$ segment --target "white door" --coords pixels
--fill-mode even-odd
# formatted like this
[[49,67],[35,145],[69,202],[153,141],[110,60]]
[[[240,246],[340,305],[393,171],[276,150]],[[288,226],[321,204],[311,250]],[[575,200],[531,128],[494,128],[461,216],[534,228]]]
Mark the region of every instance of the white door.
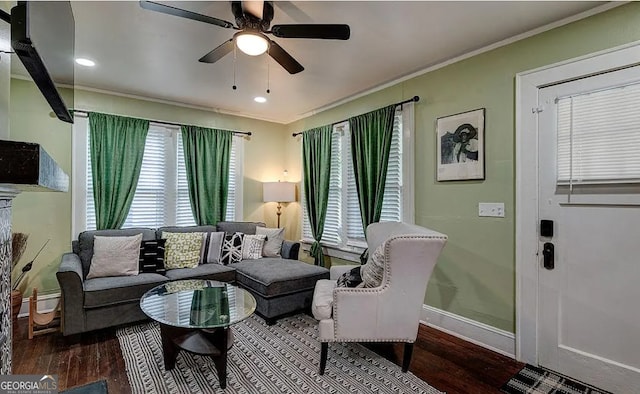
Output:
[[[553,236],[542,236],[539,225],[538,352],[540,365],[585,382],[616,393],[640,393],[640,66],[539,89],[539,99],[541,106],[538,125],[539,219],[553,220]],[[554,268],[545,267],[544,246],[553,245]],[[552,255],[547,246],[547,255]]]

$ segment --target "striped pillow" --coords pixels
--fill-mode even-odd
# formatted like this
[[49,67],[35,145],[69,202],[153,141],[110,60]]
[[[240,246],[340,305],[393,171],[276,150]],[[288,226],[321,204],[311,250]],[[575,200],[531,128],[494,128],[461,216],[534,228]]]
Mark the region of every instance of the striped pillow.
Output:
[[200,255],[200,264],[214,263],[222,264],[221,259],[221,251],[225,236],[225,232],[212,232],[204,234],[202,247]]
[[139,273],[155,273],[164,274],[166,271],[164,263],[165,247],[166,239],[161,239],[157,240],[141,241],[139,260]]

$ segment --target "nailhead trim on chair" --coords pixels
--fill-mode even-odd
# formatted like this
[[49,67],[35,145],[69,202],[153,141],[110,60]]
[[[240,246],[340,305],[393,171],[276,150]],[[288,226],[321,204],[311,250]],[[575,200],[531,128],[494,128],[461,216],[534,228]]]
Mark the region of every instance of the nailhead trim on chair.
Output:
[[[336,323],[338,315],[338,309],[337,296],[338,292],[343,293],[353,293],[357,294],[368,293],[383,293],[389,286],[392,273],[391,272],[389,250],[389,241],[397,239],[434,239],[447,240],[448,237],[427,235],[396,235],[385,240],[384,259],[385,266],[384,275],[384,283],[382,286],[375,288],[335,288],[333,292],[333,303],[332,318]],[[377,340],[369,338],[343,338],[338,341],[336,341],[338,326],[334,323],[334,340],[322,342],[401,342],[414,343],[415,339],[409,341],[407,338],[397,339],[393,339]]]

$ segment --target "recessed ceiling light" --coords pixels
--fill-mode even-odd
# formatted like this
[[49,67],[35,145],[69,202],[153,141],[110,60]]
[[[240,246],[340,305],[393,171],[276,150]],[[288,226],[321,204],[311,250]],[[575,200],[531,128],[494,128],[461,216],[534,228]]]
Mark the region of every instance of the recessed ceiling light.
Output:
[[91,60],[84,58],[76,58],[75,61],[78,64],[82,66],[91,67],[95,66],[95,62]]
[[261,96],[258,96],[254,98],[254,102],[255,101],[259,103],[264,103],[268,100],[266,98]]

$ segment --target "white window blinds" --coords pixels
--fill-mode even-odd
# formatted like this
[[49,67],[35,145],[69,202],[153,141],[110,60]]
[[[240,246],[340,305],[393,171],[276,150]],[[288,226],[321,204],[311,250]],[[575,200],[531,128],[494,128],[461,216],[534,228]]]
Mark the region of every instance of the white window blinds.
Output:
[[335,245],[341,244],[342,238],[341,233],[343,225],[342,220],[342,205],[343,207],[342,193],[344,188],[342,163],[344,159],[344,144],[342,143],[343,135],[348,135],[348,131],[343,133],[338,127],[334,127],[332,135],[332,144],[331,149],[332,151],[328,202],[327,211],[322,239],[324,243]]
[[[148,132],[140,175],[137,187],[127,219],[122,227],[145,227],[154,228],[170,225],[186,226],[195,224],[190,204],[182,139],[181,133],[178,129],[151,124]],[[242,156],[241,152],[238,148],[240,137],[233,137],[229,174],[229,184],[226,220],[236,220],[237,199],[242,199],[241,190],[238,186],[238,182],[242,182],[241,164]],[[84,228],[88,230],[96,229],[96,219],[93,193],[90,152],[89,133],[87,133],[86,180],[86,224]]]
[[[232,146],[229,163],[229,184],[225,220],[230,221],[236,220],[236,209],[237,193],[238,189],[235,185],[242,181],[242,180],[238,173],[239,165],[238,161],[239,155],[239,146],[241,142],[241,137],[234,136],[232,139]],[[241,221],[241,218],[237,219]]]
[[558,99],[557,172],[558,183],[619,183],[640,182],[640,112],[638,104],[640,100],[640,83],[631,84]]
[[196,225],[193,215],[190,202],[187,177],[186,172],[185,160],[182,133],[178,131],[177,136],[177,180],[176,203],[176,225],[181,226]]
[[[322,240],[323,244],[340,247],[366,247],[351,154],[351,145],[348,121],[334,126],[332,145],[332,156],[329,195],[329,202]],[[381,216],[381,221],[402,221],[402,179],[403,175],[402,134],[403,129],[402,120],[402,110],[398,107],[395,114],[391,148]],[[308,219],[306,205],[303,199],[303,239],[313,239]]]

